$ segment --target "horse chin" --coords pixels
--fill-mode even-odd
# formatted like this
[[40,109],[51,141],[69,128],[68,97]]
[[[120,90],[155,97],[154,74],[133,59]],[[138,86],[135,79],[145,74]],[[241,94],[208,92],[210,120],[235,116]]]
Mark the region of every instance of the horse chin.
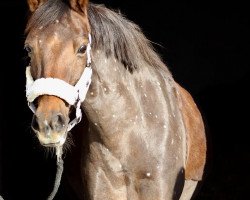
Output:
[[45,147],[62,147],[64,144],[66,140],[67,136],[67,132],[62,132],[64,133],[55,133],[51,134],[53,135],[52,137],[46,136],[43,135],[45,134],[38,134],[38,139],[41,145]]

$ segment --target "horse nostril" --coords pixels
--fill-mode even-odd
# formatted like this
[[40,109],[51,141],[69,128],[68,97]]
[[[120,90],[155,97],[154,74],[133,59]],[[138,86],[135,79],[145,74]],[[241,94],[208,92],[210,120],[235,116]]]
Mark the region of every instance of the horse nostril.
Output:
[[66,118],[60,113],[59,114],[55,114],[53,117],[52,121],[51,126],[54,131],[58,132],[62,131],[65,127],[66,122]]
[[35,115],[33,116],[31,125],[32,129],[36,132],[41,132],[45,134],[46,135],[50,135],[50,133],[57,132],[57,133],[63,131],[67,122],[67,120],[65,116],[60,113],[54,113],[53,115],[45,119],[42,115],[42,118],[41,115]]
[[32,119],[31,127],[35,130],[38,131],[39,129],[38,119],[36,115],[34,115]]
[[61,123],[63,127],[65,125],[65,121],[66,121],[64,116],[61,114],[59,114],[58,117],[58,122],[60,125]]
[[51,129],[48,123],[46,122],[48,121],[44,121],[44,123],[40,123],[40,126],[39,124],[39,120],[42,120],[40,119],[35,114],[32,119],[32,121],[31,126],[33,130],[37,133],[39,132],[43,132],[46,134],[44,135],[49,135],[51,130]]

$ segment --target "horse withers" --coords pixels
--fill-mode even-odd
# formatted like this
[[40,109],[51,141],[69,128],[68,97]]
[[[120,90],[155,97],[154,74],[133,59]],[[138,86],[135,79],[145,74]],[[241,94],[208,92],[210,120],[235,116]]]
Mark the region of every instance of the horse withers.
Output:
[[92,4],[85,0],[28,0],[28,4],[31,14],[25,30],[27,36],[25,46],[30,58],[30,66],[26,69],[27,83],[26,92],[28,101],[34,113],[32,127],[41,144],[48,147],[63,147],[67,142],[70,129],[76,145],[73,149],[74,154],[67,164],[66,174],[72,189],[78,199],[143,200],[160,200],[177,199],[190,200],[198,182],[202,180],[206,156],[206,142],[203,121],[200,113],[190,94],[177,83],[138,26],[117,13],[101,5]]

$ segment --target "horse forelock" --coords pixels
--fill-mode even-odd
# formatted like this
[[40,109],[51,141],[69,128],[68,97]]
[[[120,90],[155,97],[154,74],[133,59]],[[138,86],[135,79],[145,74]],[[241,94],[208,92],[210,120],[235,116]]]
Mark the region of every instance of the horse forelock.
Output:
[[42,27],[46,27],[51,24],[55,22],[56,20],[60,20],[64,14],[68,13],[70,10],[70,8],[64,0],[49,0],[43,4],[33,13],[31,15],[28,21],[25,31],[26,35],[31,29],[38,29]]

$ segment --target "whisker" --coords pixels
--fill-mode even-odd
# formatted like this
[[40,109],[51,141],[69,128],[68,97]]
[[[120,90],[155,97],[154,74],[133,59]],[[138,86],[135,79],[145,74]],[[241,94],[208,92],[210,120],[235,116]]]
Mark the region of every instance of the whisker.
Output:
[[70,152],[71,151],[71,147],[74,146],[75,146],[73,139],[73,137],[71,133],[72,132],[68,132],[68,135],[64,144],[63,148],[63,152],[66,153],[69,151]]

